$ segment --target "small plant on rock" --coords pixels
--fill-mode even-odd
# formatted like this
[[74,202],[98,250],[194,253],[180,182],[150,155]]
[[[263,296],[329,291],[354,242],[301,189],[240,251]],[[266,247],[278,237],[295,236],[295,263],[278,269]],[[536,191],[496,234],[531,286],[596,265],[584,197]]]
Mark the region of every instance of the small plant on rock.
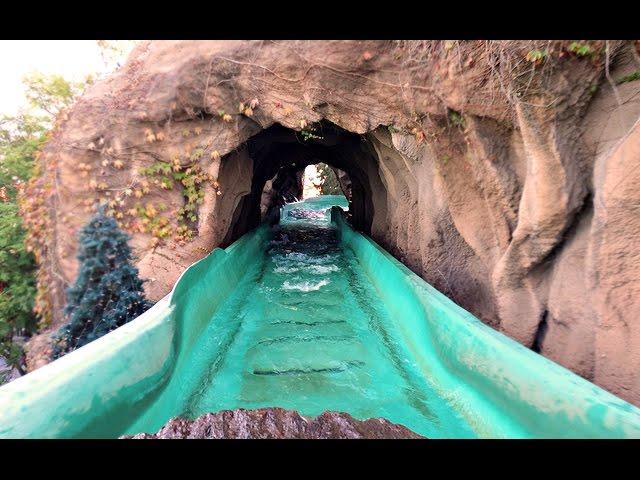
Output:
[[548,54],[549,53],[545,50],[535,49],[534,50],[530,50],[525,57],[527,61],[534,63],[535,65],[539,65],[541,63],[547,58]]
[[320,140],[324,138],[314,133],[317,129],[313,126],[309,125],[305,120],[301,120],[300,124],[301,128],[300,134],[305,142],[311,140],[315,140],[313,139]]
[[591,55],[594,53],[594,50],[588,43],[576,42],[575,41],[570,44],[568,48],[569,52],[573,53],[579,57],[583,57]]
[[465,123],[464,118],[460,113],[450,109],[449,114],[449,119],[452,124],[456,127],[460,128],[464,128],[465,127]]
[[640,70],[637,70],[632,73],[621,78],[615,83],[620,84],[640,80]]

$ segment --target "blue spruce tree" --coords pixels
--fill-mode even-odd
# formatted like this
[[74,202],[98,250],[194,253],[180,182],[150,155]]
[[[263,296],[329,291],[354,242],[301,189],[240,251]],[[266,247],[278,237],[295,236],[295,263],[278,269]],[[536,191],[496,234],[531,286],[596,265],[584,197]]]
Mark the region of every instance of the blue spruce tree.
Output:
[[119,229],[115,220],[105,214],[103,207],[99,207],[98,211],[83,228],[80,234],[78,259],[81,264],[76,282],[67,292],[67,305],[63,313],[70,319],[57,333],[52,356],[57,358],[98,338],[130,321],[148,309],[150,305],[144,297],[143,283],[138,275],[138,271],[131,263],[131,251],[128,245],[128,236]]

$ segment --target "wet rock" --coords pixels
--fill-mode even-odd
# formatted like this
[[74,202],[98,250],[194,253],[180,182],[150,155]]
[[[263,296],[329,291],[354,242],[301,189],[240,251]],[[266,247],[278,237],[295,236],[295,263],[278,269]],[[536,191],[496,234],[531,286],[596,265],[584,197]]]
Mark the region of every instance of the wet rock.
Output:
[[19,370],[8,363],[5,358],[0,356],[0,385],[13,381],[21,376],[21,374]]
[[416,439],[423,438],[404,427],[390,422],[384,419],[368,419],[363,421],[357,420],[346,413],[326,412],[317,417],[305,417],[294,411],[277,408],[265,408],[253,410],[238,409],[205,414],[192,421],[181,418],[173,418],[155,434],[142,433],[120,438],[147,439]]

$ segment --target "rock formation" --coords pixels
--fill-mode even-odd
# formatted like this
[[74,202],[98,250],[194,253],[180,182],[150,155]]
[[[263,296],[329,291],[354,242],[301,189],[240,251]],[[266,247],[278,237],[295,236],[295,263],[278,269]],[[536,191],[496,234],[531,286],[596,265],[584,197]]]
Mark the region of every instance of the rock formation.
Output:
[[322,161],[347,173],[351,192],[352,222],[426,280],[488,324],[621,397],[640,405],[640,179],[640,81],[616,82],[639,68],[636,42],[585,42],[580,50],[569,42],[419,41],[157,41],[139,44],[123,68],[95,85],[63,116],[41,156],[40,174],[25,193],[25,210],[33,248],[40,264],[38,306],[46,320],[45,333],[30,342],[28,361],[31,370],[46,361],[47,331],[60,325],[65,288],[76,276],[76,235],[97,201],[108,201],[113,214],[130,234],[149,298],[156,300],[167,294],[182,271],[217,246],[226,246],[257,224],[282,193],[277,188],[296,189],[296,176],[306,165]]
[[10,382],[20,377],[21,375],[20,371],[17,368],[10,365],[4,357],[0,356],[0,385]]
[[304,417],[296,412],[279,408],[264,408],[253,410],[237,409],[205,414],[192,421],[181,418],[172,419],[155,434],[142,434],[120,437],[127,439],[419,439],[424,438],[402,426],[394,424],[384,419],[356,420],[346,413],[325,412],[317,417]]

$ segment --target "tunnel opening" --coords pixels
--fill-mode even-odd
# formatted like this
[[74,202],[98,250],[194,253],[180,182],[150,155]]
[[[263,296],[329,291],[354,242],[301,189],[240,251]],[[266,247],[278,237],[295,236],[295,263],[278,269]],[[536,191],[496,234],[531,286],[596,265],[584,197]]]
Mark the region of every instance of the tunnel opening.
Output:
[[349,201],[348,220],[354,229],[370,235],[375,211],[373,196],[387,198],[380,190],[385,188],[379,177],[377,156],[373,147],[366,136],[351,133],[329,122],[323,122],[313,129],[313,134],[291,130],[278,124],[272,126],[251,137],[240,149],[224,161],[230,162],[237,161],[241,158],[250,159],[251,177],[250,189],[238,200],[228,229],[221,246],[225,247],[264,221],[275,222],[279,208],[285,204],[302,199],[304,195],[304,173],[306,168],[312,165],[330,169],[336,180],[340,191]]
[[350,189],[350,179],[347,173],[339,169],[332,167],[322,162],[321,163],[309,165],[304,169],[303,176],[303,186],[302,199],[304,200],[322,195],[344,195],[348,200],[351,196]]

